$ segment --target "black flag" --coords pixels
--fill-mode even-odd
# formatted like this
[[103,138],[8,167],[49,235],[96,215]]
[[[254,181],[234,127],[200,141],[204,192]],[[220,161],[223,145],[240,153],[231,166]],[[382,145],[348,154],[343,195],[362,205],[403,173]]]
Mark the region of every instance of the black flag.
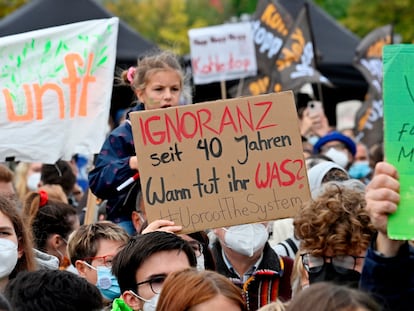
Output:
[[367,95],[367,99],[357,113],[356,120],[356,139],[362,142],[369,147],[375,144],[382,143],[383,139],[383,110],[382,87],[383,76],[382,63],[382,49],[384,45],[392,44],[393,30],[392,24],[377,28],[372,31],[362,39],[356,49],[356,55],[354,59],[354,65],[362,74],[370,86]]
[[305,4],[299,13],[297,17],[294,25],[290,31],[276,60],[268,92],[273,92],[283,90],[297,90],[307,83],[322,83],[330,85],[329,80],[320,73],[316,68],[314,45],[307,5]]
[[257,5],[256,10],[252,18],[252,27],[254,44],[255,44],[258,72],[257,76],[241,80],[240,83],[229,90],[230,94],[234,97],[241,95],[257,95],[267,93],[270,84],[270,77],[275,68],[275,61],[279,52],[283,45],[285,38],[288,36],[290,28],[293,23],[293,19],[286,9],[282,5],[277,2],[273,2],[270,0],[260,0]]

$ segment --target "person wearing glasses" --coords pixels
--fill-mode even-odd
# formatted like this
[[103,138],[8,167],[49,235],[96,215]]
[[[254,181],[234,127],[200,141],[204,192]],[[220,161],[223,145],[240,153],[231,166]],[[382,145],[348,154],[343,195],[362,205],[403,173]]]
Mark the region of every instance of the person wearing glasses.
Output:
[[84,278],[90,283],[97,286],[101,294],[106,305],[110,305],[115,298],[118,298],[121,294],[118,283],[111,271],[112,262],[113,258],[118,252],[129,240],[129,236],[123,228],[109,221],[103,221],[95,223],[82,225],[70,235],[68,242],[67,251],[71,262],[76,268],[79,275]]
[[122,299],[115,299],[112,310],[154,310],[165,279],[170,273],[192,267],[196,267],[197,263],[195,254],[193,249],[189,243],[173,233],[161,231],[155,231],[132,237],[124,248],[113,258],[112,267],[112,271],[118,281],[122,295]]
[[296,260],[300,260],[303,265],[297,264],[301,268],[296,280],[292,280],[292,285],[299,280],[301,289],[314,283],[326,281],[357,288],[359,282],[365,254],[371,239],[375,231],[365,207],[366,203],[364,197],[364,186],[359,180],[348,180],[346,181],[331,181],[324,184],[317,194],[313,193],[313,199],[303,206],[294,219],[294,234],[300,241],[299,250]]
[[[132,222],[137,234],[143,234],[155,231],[162,231],[174,233],[178,233],[182,228],[182,226],[176,224],[172,221],[164,219],[158,219],[148,224],[144,201],[141,190],[139,190],[137,195],[136,208],[131,215]],[[209,244],[210,242],[207,233],[203,231],[199,231],[187,234],[179,234],[180,237],[189,242],[195,252],[197,261],[197,270],[215,270],[216,266]]]

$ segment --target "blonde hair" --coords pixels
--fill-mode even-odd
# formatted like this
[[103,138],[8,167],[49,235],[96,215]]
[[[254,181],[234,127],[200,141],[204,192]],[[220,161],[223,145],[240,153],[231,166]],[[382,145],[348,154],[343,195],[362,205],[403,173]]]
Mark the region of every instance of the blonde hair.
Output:
[[17,196],[20,202],[23,202],[27,193],[29,192],[29,190],[27,186],[27,175],[31,164],[29,163],[20,162],[16,165],[15,170],[15,178],[14,183],[17,194]]
[[[155,73],[162,71],[170,70],[174,71],[178,74],[180,78],[180,83],[181,89],[185,94],[183,95],[187,97],[190,95],[185,93],[188,92],[184,86],[185,76],[177,56],[173,53],[169,51],[162,51],[155,54],[145,56],[137,61],[137,65],[134,69],[134,67],[121,71],[118,81],[122,85],[129,85],[135,93],[138,90],[144,90],[151,76]],[[131,69],[133,73],[128,74]]]
[[129,241],[129,236],[123,228],[116,224],[109,221],[102,221],[91,224],[86,224],[82,225],[69,236],[67,252],[72,264],[75,265],[77,260],[84,260],[87,258],[95,257],[98,251],[98,244],[99,240],[103,240],[118,241],[125,244]]

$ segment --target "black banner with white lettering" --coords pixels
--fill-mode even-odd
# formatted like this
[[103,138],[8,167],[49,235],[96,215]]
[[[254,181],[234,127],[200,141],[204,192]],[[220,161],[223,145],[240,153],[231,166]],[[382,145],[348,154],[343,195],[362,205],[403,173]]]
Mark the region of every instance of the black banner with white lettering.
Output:
[[275,63],[276,58],[282,47],[285,39],[288,35],[290,29],[293,24],[293,19],[286,9],[280,3],[269,0],[259,0],[254,14],[252,18],[253,39],[255,44],[258,72],[257,76],[240,80],[240,83],[228,91],[232,97],[255,95],[263,94],[268,92],[272,72],[276,70]]
[[393,30],[392,24],[377,28],[362,39],[356,49],[354,61],[354,65],[363,75],[369,85],[367,99],[357,113],[356,118],[356,139],[362,142],[369,147],[375,144],[382,143],[383,139],[383,112],[382,83],[383,79],[382,56],[383,45],[392,44]]
[[271,81],[269,87],[269,92],[273,92],[277,90],[297,90],[306,83],[322,83],[330,85],[329,80],[325,77],[316,69],[316,65],[314,48],[313,37],[309,20],[307,5],[305,5],[299,13],[294,25],[290,31],[278,56],[275,62],[276,70],[272,71]]

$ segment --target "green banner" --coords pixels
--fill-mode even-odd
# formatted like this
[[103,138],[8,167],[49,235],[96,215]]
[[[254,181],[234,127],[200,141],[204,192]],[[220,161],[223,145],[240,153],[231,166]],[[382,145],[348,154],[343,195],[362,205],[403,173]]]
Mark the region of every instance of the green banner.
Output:
[[385,45],[383,51],[383,69],[384,73],[383,84],[384,116],[384,137],[385,159],[396,167],[399,173],[400,179],[400,193],[401,197],[397,212],[390,216],[388,224],[388,234],[392,239],[410,240],[414,240],[414,164],[413,166],[414,155],[414,45],[402,44],[397,45]]

